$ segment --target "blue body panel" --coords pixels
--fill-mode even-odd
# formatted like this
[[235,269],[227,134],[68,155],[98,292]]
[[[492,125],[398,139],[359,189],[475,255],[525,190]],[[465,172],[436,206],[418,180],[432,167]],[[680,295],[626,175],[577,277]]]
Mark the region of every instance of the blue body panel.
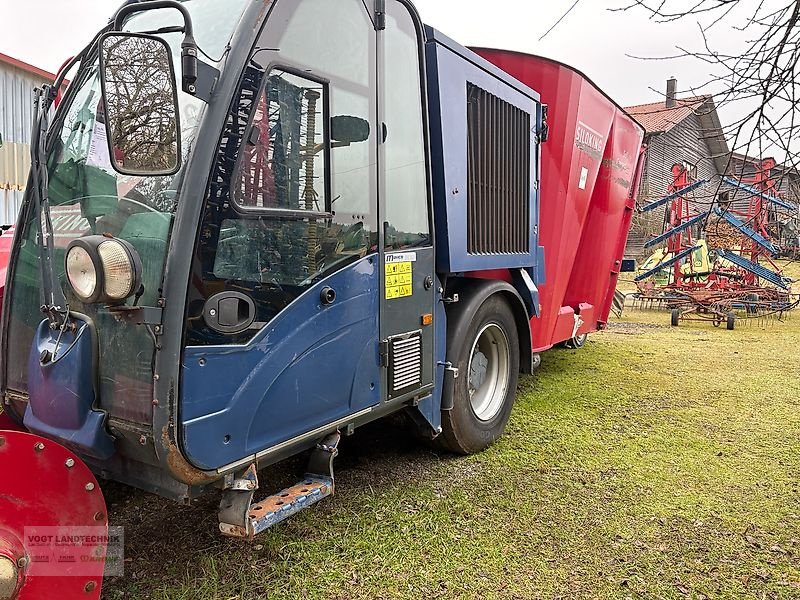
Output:
[[[115,452],[114,441],[105,428],[106,413],[94,410],[96,399],[96,387],[94,383],[97,346],[91,327],[86,323],[74,318],[77,332],[52,330],[47,319],[40,324],[35,335],[28,362],[28,389],[30,395],[23,422],[30,431],[55,440],[78,453],[102,460],[110,458]],[[55,358],[44,364],[39,359],[45,351]]]
[[[542,112],[539,94],[467,49],[432,28],[426,28],[426,57],[428,81],[435,222],[437,249],[437,270],[441,273],[457,273],[481,270],[527,268],[538,286],[543,269],[538,267],[543,255],[538,247],[539,187],[539,154],[537,133],[541,128]],[[529,254],[470,255],[467,251],[468,130],[467,123],[467,82],[477,86],[531,115],[531,182],[530,191]]]
[[[183,450],[192,463],[203,469],[217,469],[379,403],[381,371],[378,350],[378,304],[381,289],[376,255],[361,260],[312,287],[259,332],[249,344],[240,346],[190,347],[185,350],[180,416],[183,426]],[[323,307],[319,291],[326,285],[337,291],[336,303]]]

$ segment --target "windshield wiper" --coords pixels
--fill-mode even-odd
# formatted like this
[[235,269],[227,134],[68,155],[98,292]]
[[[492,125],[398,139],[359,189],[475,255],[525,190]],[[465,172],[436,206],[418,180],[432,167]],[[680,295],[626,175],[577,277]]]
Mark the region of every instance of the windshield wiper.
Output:
[[55,99],[54,88],[48,84],[35,90],[33,133],[31,148],[31,161],[32,201],[37,217],[42,304],[42,311],[46,313],[52,324],[61,325],[66,302],[61,286],[56,284],[58,280],[54,267],[54,232],[51,218],[48,191],[47,146],[47,136],[50,124],[49,111]]
[[41,309],[55,327],[63,327],[68,318],[68,307],[54,265],[54,231],[50,212],[49,191],[49,177],[47,161],[48,153],[48,136],[50,128],[50,111],[67,75],[76,64],[81,65],[90,53],[99,38],[109,28],[103,28],[86,47],[63,67],[52,85],[47,84],[35,90],[31,147],[31,198],[37,221],[37,234],[39,245],[41,296]]

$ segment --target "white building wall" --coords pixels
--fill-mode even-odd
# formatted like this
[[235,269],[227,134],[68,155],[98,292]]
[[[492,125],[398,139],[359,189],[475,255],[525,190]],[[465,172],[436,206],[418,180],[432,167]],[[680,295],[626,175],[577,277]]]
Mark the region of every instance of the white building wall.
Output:
[[31,135],[34,88],[43,84],[44,80],[19,68],[0,62],[0,136],[2,136],[2,147],[0,147],[0,225],[14,224],[21,204],[30,166],[30,148],[29,144]]

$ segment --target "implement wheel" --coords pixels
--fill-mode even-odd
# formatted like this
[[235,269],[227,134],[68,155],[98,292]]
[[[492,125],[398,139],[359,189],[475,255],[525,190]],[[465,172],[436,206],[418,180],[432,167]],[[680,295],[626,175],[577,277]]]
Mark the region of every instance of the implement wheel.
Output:
[[731,331],[735,329],[735,325],[736,319],[735,315],[732,311],[727,314],[727,330],[731,330]]
[[673,327],[677,327],[679,326],[681,311],[678,309],[673,309],[671,312],[671,326]]
[[442,433],[437,439],[439,446],[452,452],[465,455],[478,452],[488,447],[503,434],[514,403],[518,378],[519,354],[519,343],[515,320],[510,307],[500,296],[496,295],[487,299],[475,314],[459,352],[458,368],[459,376],[454,380],[452,410],[443,411]]
[[585,334],[578,335],[564,342],[564,347],[570,349],[579,349],[584,347],[588,339],[588,333],[583,333]]

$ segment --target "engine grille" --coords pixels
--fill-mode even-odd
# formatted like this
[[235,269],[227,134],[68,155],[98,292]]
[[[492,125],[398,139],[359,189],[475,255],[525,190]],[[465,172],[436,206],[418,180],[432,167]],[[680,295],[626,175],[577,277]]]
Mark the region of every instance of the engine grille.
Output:
[[528,254],[530,250],[530,200],[531,118],[528,113],[468,82],[467,86],[468,172],[467,250],[469,254]]
[[422,342],[421,331],[414,332],[389,339],[389,377],[391,389],[391,396],[396,396],[408,389],[420,387],[422,377]]

